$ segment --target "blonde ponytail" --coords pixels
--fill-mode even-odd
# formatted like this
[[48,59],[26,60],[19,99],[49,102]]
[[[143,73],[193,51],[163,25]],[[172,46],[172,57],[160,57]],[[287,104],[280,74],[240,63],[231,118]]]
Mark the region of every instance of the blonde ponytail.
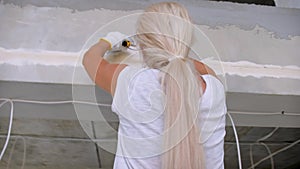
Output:
[[150,68],[160,69],[163,74],[161,82],[165,95],[165,101],[166,103],[164,115],[164,138],[162,160],[162,169],[199,169],[204,168],[203,154],[201,144],[199,144],[199,129],[198,124],[199,102],[201,95],[201,86],[198,80],[197,75],[192,62],[188,60],[189,45],[191,44],[192,36],[192,24],[185,8],[176,3],[161,3],[155,4],[147,8],[145,12],[139,19],[137,26],[137,30],[138,40],[142,48],[142,52],[145,64]]

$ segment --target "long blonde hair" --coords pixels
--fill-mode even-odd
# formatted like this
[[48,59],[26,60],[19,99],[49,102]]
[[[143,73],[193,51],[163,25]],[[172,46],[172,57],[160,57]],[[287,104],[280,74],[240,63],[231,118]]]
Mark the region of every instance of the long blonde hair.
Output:
[[137,39],[142,49],[144,63],[150,68],[159,69],[164,72],[161,80],[162,88],[164,89],[166,102],[164,116],[164,141],[163,145],[164,151],[162,155],[162,169],[195,169],[204,168],[203,150],[199,142],[199,131],[197,118],[199,111],[199,101],[201,97],[202,91],[193,63],[188,57],[189,50],[192,40],[193,27],[190,18],[186,9],[177,3],[171,2],[164,2],[151,5],[146,9],[137,22]]

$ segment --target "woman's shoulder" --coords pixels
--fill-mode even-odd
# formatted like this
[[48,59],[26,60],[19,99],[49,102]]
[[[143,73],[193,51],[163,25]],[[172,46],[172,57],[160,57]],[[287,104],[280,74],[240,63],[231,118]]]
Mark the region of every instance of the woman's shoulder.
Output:
[[217,75],[207,74],[202,75],[201,76],[205,81],[206,83],[208,81],[210,83],[214,83],[218,85],[219,86],[220,86],[224,87],[223,83]]
[[118,81],[119,84],[124,87],[124,85],[125,85],[130,88],[134,87],[133,86],[141,88],[150,88],[148,87],[154,88],[152,87],[158,88],[160,87],[159,80],[159,70],[136,66],[127,66],[127,67],[123,69],[119,76]]
[[147,78],[155,76],[158,74],[159,70],[155,69],[145,68],[147,67],[135,66],[126,66],[122,71],[120,74],[122,75],[120,76],[125,76],[127,78],[129,77],[134,78],[138,78],[136,77],[143,78]]
[[217,76],[214,70],[207,65],[200,61],[193,59],[191,59],[193,63],[196,70],[202,75],[207,75],[207,74],[217,77]]
[[226,102],[225,88],[223,84],[216,76],[208,74],[204,74],[206,75],[202,75],[202,79],[205,81],[206,85],[206,89],[202,96],[202,103],[205,105],[203,106],[207,105],[209,107],[213,106],[214,107],[221,107],[225,106]]

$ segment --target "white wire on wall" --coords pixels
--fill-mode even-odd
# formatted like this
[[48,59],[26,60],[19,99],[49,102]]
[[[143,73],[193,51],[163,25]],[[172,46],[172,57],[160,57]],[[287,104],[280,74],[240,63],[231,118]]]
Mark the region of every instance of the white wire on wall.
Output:
[[[275,128],[269,133],[261,138],[257,139],[256,143],[263,145],[266,149],[269,155],[271,154],[271,152],[269,148],[266,144],[261,141],[263,141],[271,137],[279,128],[280,127],[277,127]],[[249,168],[254,169],[255,169],[254,164],[253,157],[252,148],[254,144],[251,144],[250,147],[250,151],[249,153],[251,165]],[[273,157],[270,157],[271,163],[271,169],[274,169],[274,162]]]
[[299,116],[300,114],[300,113],[296,113],[284,112],[245,112],[235,111],[231,111],[230,114],[234,114],[249,115],[282,115],[295,116]]
[[8,99],[0,99],[0,101],[4,101],[5,102],[1,103],[0,108],[6,103],[9,102],[11,106],[10,117],[8,130],[7,135],[5,142],[5,143],[1,152],[0,156],[0,160],[1,160],[7,148],[7,144],[8,145],[11,133],[13,118],[14,108],[12,100]]
[[14,99],[0,98],[0,101],[4,101],[0,104],[0,108],[7,103],[10,103],[11,108],[10,113],[10,117],[8,129],[6,140],[1,152],[0,157],[0,159],[1,161],[6,150],[10,139],[12,126],[13,120],[14,106],[14,102],[24,103],[41,104],[47,105],[60,104],[66,104],[70,103],[75,104],[83,104],[99,106],[108,106],[106,107],[112,106],[109,104],[97,103],[82,101],[76,101],[72,100],[64,101],[42,101],[30,100]]
[[7,165],[6,169],[9,169],[10,162],[14,151],[16,142],[20,139],[22,139],[23,143],[23,159],[21,169],[23,169],[25,165],[26,159],[26,150],[27,146],[26,145],[26,141],[24,137],[22,136],[10,136],[16,138],[11,149],[7,163]]
[[227,114],[230,119],[233,129],[235,137],[236,142],[237,150],[238,159],[239,169],[242,169],[242,165],[241,156],[240,150],[239,141],[235,125],[233,120],[230,114],[231,113],[227,113]]
[[109,107],[112,105],[110,104],[98,103],[83,101],[68,100],[66,101],[44,101],[28,100],[16,99],[12,99],[13,102],[27,103],[38,104],[52,105],[53,104],[66,104],[70,103],[74,104],[78,103],[76,104],[82,104],[98,106],[104,106]]
[[[247,169],[253,169],[258,165],[264,161],[270,158],[271,162],[271,169],[274,169],[274,163],[273,156],[274,156],[283,151],[287,149],[289,149],[285,147],[273,153],[272,154],[269,148],[266,144],[262,143],[261,142],[272,136],[279,128],[280,127],[277,127],[270,132],[270,133],[265,136],[261,138],[256,141],[256,144],[260,144],[264,146],[267,150],[269,154],[270,155],[266,157],[254,164],[253,160],[252,147],[255,144],[251,144],[250,147],[250,158],[251,166]],[[232,125],[235,137],[236,142],[237,152],[238,159],[239,169],[242,169],[242,162],[241,158],[240,145],[236,129],[235,124],[231,115],[229,114],[233,114],[231,111],[231,113],[227,112],[227,114],[229,118]],[[249,113],[239,112],[235,112],[233,113],[235,114],[239,114],[258,115],[281,115],[296,116],[300,115],[300,114],[294,113],[286,113],[282,114],[281,112],[267,113],[253,113],[255,114]],[[298,143],[294,144],[295,142],[294,143],[288,146],[286,146],[290,148]],[[296,141],[297,142],[300,140]]]

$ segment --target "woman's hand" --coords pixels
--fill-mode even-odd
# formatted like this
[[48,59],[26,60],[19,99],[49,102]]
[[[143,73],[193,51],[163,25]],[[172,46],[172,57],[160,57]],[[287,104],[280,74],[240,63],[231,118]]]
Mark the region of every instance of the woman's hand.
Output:
[[128,36],[125,35],[119,32],[111,32],[109,33],[104,37],[100,39],[103,40],[110,44],[110,50],[115,51],[119,51],[125,49],[126,49],[126,48],[122,46],[122,41],[126,39]]

